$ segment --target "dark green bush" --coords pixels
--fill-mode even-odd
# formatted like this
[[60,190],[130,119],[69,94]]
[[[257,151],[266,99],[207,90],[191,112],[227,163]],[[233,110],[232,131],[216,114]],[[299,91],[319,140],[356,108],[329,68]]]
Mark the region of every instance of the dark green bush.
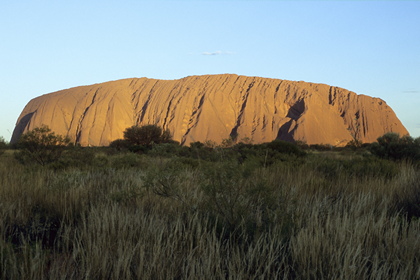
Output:
[[371,144],[369,148],[370,152],[374,155],[378,157],[393,160],[403,160],[420,161],[420,138],[415,139],[408,135],[401,137],[396,133],[387,133],[377,139],[377,142]]
[[15,154],[16,159],[23,164],[32,163],[36,163],[42,165],[46,165],[58,161],[61,157],[63,152],[70,142],[70,138],[60,135],[56,135],[49,127],[44,125],[23,134],[19,140],[17,145],[20,151]]
[[8,145],[3,137],[0,136],[0,150],[6,149],[8,146]]
[[8,146],[6,142],[3,137],[0,137],[0,156],[4,153],[5,149],[7,149]]
[[164,130],[160,127],[156,125],[146,125],[142,126],[134,126],[127,128],[124,132],[124,139],[133,145],[146,146],[151,146],[152,144],[167,143],[171,141],[172,137],[169,130]]
[[92,165],[96,167],[101,167],[101,168],[110,166],[109,165],[110,161],[107,155],[103,154],[96,154],[94,158],[93,157]]
[[304,141],[298,140],[293,143],[303,150],[307,150],[309,149],[309,145]]
[[148,166],[147,162],[143,159],[143,157],[137,154],[133,153],[125,153],[123,154],[115,155],[111,157],[110,161],[112,162],[110,163],[113,168],[119,169],[136,167],[137,168],[147,168]]
[[175,143],[160,143],[162,144],[157,144],[152,146],[152,147],[147,153],[148,155],[153,156],[157,156],[168,157],[177,156],[181,154],[182,154],[182,150],[186,150],[187,152],[186,154],[184,151],[184,154],[188,155],[188,147],[181,147],[179,144]]
[[253,145],[249,144],[240,143],[234,146],[232,149],[237,154],[232,154],[232,156],[236,156],[239,163],[250,162],[257,162],[261,166],[266,167],[271,165],[277,162],[281,162],[288,161],[295,163],[293,164],[299,163],[297,159],[301,158],[307,154],[304,151],[296,145],[292,143],[278,140],[269,143]]
[[207,145],[203,143],[199,142],[194,142],[190,144],[189,151],[188,155],[184,155],[195,159],[207,161],[214,162],[220,161],[223,157],[222,154],[224,149],[220,148],[216,148],[211,145]]
[[248,159],[257,157],[257,155],[261,153],[258,152],[258,146],[255,145],[242,143],[237,143],[232,149],[237,152],[237,159],[239,163],[243,163],[244,162]]
[[275,140],[271,142],[266,144],[267,148],[268,148],[276,152],[286,154],[292,154],[298,156],[304,156],[306,153],[300,149],[300,147],[293,143],[279,140]]
[[54,169],[62,169],[74,167],[82,168],[89,167],[94,165],[95,152],[95,148],[81,147],[77,146],[75,147],[68,147],[62,154],[59,160],[58,160],[51,165]]
[[112,141],[109,146],[111,148],[115,149],[117,151],[128,151],[131,147],[132,146],[131,142],[128,141],[123,139],[119,139]]
[[133,153],[144,154],[151,148],[146,146],[140,145],[131,145],[129,149],[129,151]]
[[191,142],[190,144],[190,148],[193,149],[201,149],[205,147],[205,144],[198,141],[194,142]]

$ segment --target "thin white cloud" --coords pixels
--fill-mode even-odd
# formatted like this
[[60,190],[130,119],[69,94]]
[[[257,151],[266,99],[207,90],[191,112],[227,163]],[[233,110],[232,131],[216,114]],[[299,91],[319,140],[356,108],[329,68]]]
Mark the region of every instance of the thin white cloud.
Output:
[[407,90],[403,91],[403,93],[420,93],[420,91],[418,90]]
[[202,55],[208,55],[212,56],[217,55],[230,55],[234,54],[234,52],[226,51],[217,51],[213,52],[203,52]]

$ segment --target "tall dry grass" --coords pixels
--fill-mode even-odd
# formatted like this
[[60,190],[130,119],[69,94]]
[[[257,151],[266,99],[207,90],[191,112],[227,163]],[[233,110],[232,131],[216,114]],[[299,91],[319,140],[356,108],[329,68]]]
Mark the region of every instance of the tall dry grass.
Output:
[[420,279],[420,223],[416,211],[419,201],[419,169],[408,163],[388,163],[370,163],[360,169],[331,163],[332,159],[315,156],[297,165],[281,162],[265,167],[229,163],[202,163],[194,168],[175,159],[152,158],[129,155],[129,160],[137,163],[116,169],[112,162],[125,160],[120,155],[109,157],[110,165],[83,169],[72,168],[55,171],[47,168],[21,166],[10,157],[3,155],[0,159],[0,279]]

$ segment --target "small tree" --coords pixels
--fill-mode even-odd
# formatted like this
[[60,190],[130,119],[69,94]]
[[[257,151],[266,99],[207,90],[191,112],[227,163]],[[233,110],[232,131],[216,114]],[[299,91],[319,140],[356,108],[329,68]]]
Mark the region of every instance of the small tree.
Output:
[[134,126],[127,128],[124,132],[124,139],[133,145],[146,146],[150,146],[153,144],[167,143],[172,141],[172,137],[169,130],[164,130],[160,127],[156,125],[147,125],[143,126]]
[[377,142],[373,143],[370,147],[371,153],[379,157],[394,160],[408,159],[413,160],[420,160],[420,138],[415,139],[408,135],[401,137],[396,133],[387,133],[377,139]]
[[22,135],[18,142],[18,148],[21,150],[17,153],[15,153],[16,158],[22,163],[34,162],[43,165],[56,161],[59,159],[66,146],[68,146],[70,142],[70,138],[59,135],[56,135],[48,126],[44,125],[36,128]]

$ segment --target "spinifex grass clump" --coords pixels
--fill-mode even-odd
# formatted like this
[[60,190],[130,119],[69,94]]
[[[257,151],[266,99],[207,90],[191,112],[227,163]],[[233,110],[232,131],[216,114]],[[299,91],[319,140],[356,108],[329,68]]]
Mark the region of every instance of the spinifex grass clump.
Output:
[[[7,153],[0,157],[0,279],[420,279],[420,222],[418,208],[420,170],[410,163],[386,161],[360,155],[321,153],[304,156],[280,153],[271,161],[270,156],[251,149],[242,151],[210,149],[204,150],[210,161],[199,157],[169,156],[165,147],[164,152],[156,148],[150,156],[131,153],[109,155],[100,151],[85,157],[90,159],[89,164],[77,165],[69,161],[62,162],[64,167],[20,165]],[[198,147],[196,152],[203,152],[205,147]],[[247,154],[240,160],[238,153]]]

